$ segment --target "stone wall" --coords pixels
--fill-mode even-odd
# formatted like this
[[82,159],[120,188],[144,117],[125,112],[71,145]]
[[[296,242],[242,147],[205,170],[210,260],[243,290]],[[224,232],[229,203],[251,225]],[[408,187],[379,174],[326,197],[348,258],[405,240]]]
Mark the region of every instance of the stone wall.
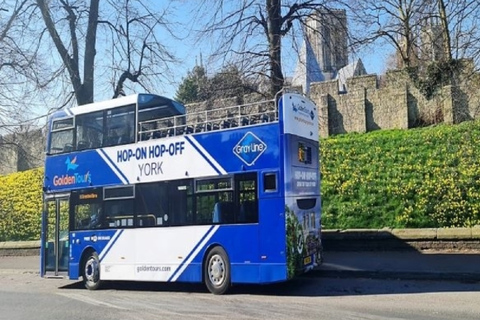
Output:
[[331,135],[352,132],[362,133],[382,129],[405,129],[445,122],[454,124],[464,121],[480,118],[480,74],[473,71],[473,67],[461,75],[457,81],[457,85],[440,88],[432,99],[427,99],[409,78],[408,74],[402,71],[391,71],[387,72],[383,86],[379,87],[377,83],[377,75],[371,75],[356,77],[347,80],[348,93],[338,91],[338,84],[336,80],[324,82],[312,83],[310,91],[310,96],[318,106],[319,111],[320,133],[323,138]]
[[459,122],[468,120],[477,119],[480,117],[480,73],[475,70],[475,67],[472,61],[466,60],[463,65],[463,72],[457,80],[457,90],[455,90],[455,96],[456,107],[454,115],[455,119]]
[[0,137],[0,175],[5,175],[13,172],[22,171],[42,166],[44,161],[44,152],[46,135],[43,130],[37,129],[39,130],[29,130]]

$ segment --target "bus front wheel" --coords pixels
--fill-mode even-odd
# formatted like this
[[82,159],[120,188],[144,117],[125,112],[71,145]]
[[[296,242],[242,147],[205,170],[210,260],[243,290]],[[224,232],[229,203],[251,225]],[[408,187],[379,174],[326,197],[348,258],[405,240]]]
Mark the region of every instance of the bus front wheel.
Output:
[[83,278],[83,282],[86,288],[90,290],[95,290],[99,288],[101,284],[100,275],[100,267],[98,254],[94,251],[86,256],[85,262],[83,266],[83,272],[82,276]]
[[230,287],[231,283],[230,264],[228,257],[224,249],[218,246],[210,250],[207,256],[204,266],[204,278],[205,284],[209,291],[214,294],[223,294],[227,292]]

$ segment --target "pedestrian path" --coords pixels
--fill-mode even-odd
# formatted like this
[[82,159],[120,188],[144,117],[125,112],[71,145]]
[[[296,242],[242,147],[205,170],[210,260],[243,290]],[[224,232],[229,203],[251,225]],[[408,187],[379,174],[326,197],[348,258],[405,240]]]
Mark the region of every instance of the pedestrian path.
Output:
[[13,271],[17,272],[29,272],[27,273],[36,272],[40,271],[40,256],[0,256],[0,272],[9,272]]
[[332,252],[325,252],[324,257],[324,262],[320,268],[316,273],[322,276],[339,276],[344,277],[353,276],[417,279],[436,279],[455,280],[480,281],[480,253],[468,252],[421,252],[413,251],[394,251],[344,252],[340,251]]

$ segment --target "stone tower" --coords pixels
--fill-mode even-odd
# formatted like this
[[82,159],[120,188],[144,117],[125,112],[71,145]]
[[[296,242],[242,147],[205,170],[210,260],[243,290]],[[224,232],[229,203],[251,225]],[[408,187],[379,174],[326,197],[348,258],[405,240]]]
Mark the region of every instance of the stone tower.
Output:
[[445,58],[444,41],[444,37],[442,27],[438,21],[431,20],[426,26],[422,28],[420,36],[422,45],[421,58],[424,61],[437,61],[441,60]]
[[345,10],[325,10],[316,12],[306,19],[305,35],[310,44],[318,62],[322,72],[326,75],[330,73],[333,76],[325,78],[333,78],[338,71],[348,64],[348,56],[347,41],[348,37],[347,30],[347,18]]
[[308,93],[311,82],[328,81],[336,78],[340,69],[344,68],[348,63],[348,47],[347,19],[345,10],[339,10],[333,9],[318,11],[306,18],[304,30],[304,43],[302,47],[292,81],[292,85],[296,87],[302,87],[304,92]]

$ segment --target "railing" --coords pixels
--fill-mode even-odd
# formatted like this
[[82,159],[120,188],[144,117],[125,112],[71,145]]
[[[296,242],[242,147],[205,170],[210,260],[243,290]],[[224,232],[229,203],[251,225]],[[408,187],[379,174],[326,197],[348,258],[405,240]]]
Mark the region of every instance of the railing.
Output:
[[257,124],[278,121],[278,110],[273,99],[264,101],[228,107],[224,107],[176,116],[139,122],[139,135],[138,140],[142,141],[161,138],[171,136],[198,133],[244,126],[256,125]]

